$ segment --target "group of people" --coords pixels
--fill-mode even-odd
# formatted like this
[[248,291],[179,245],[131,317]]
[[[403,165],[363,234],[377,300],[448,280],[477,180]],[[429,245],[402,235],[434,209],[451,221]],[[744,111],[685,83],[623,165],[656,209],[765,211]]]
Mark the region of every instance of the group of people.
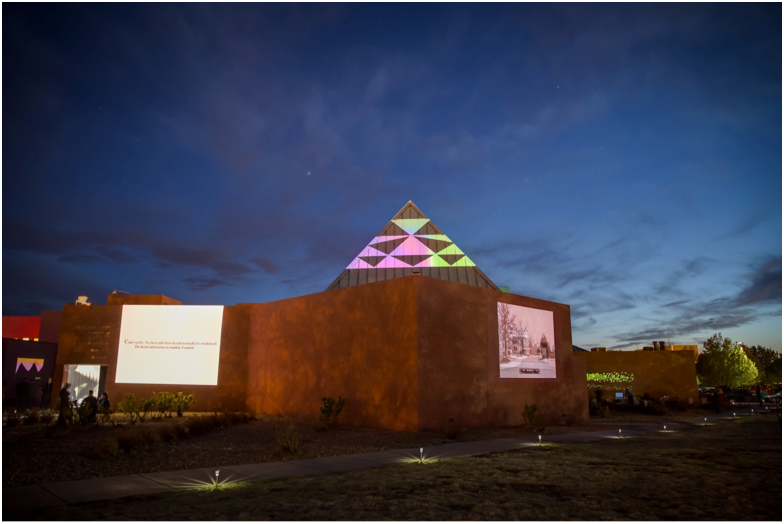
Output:
[[[97,399],[93,390],[89,390],[88,395],[81,401],[81,405],[87,405],[89,409],[87,416],[87,422],[95,422],[99,411],[108,413],[111,409],[111,402],[106,391],[102,392]],[[68,411],[71,405],[71,394],[69,390],[71,383],[65,383],[59,394],[59,415],[57,423],[61,425],[65,425],[70,415]]]
[[46,409],[50,404],[53,387],[52,380],[50,377],[48,382],[43,385],[38,387],[37,395],[33,395],[31,389],[34,388],[34,383],[28,382],[27,377],[23,377],[15,386],[15,398],[17,411],[21,411],[33,407],[37,407],[40,409]]

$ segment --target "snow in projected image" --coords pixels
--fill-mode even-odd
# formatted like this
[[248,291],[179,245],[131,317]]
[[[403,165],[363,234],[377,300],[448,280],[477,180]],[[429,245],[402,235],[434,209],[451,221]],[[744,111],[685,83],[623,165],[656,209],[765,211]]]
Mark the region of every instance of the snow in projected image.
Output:
[[499,355],[499,377],[504,378],[556,378],[554,326],[553,312],[507,304],[498,302]]

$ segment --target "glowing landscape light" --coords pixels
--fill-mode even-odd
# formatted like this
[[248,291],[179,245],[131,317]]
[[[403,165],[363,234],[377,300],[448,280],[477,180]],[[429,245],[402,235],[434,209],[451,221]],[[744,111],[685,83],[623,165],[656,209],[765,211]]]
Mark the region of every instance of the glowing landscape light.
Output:
[[621,438],[621,434],[622,430],[620,428],[618,431],[618,438]]
[[667,428],[665,424],[663,428],[664,428],[665,431]]
[[542,439],[541,435],[538,436],[539,441],[539,445],[541,445]]
[[217,486],[219,481],[219,475],[220,471],[221,470],[217,469],[215,471],[215,486]]
[[423,449],[421,446],[420,451],[420,463],[424,462],[423,461]]

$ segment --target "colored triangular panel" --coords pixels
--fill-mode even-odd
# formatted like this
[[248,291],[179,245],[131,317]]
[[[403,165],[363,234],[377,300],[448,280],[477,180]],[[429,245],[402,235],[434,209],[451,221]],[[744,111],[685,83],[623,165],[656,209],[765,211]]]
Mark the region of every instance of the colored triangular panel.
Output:
[[410,266],[414,266],[431,257],[433,255],[391,255],[395,258],[409,265]]
[[423,238],[416,236],[414,237],[426,246],[435,253],[438,253],[453,243],[450,242],[427,238]]
[[393,222],[386,227],[382,233],[382,235],[387,236],[392,236],[405,235],[409,234],[409,233]]
[[464,254],[455,244],[451,244],[440,251],[437,253],[440,255],[451,255]]
[[379,263],[380,262],[386,258],[388,258],[385,256],[360,256],[362,257],[358,257],[358,258],[374,267],[376,267]]
[[392,252],[391,255],[401,255],[405,256],[412,255],[432,255],[434,252],[429,249],[429,248],[413,236],[409,237]]
[[419,238],[419,237],[432,239],[439,240],[447,242],[452,242],[446,235],[440,234],[425,234],[423,235],[415,234],[415,237]]
[[399,226],[409,234],[412,234],[416,231],[422,228],[423,225],[430,221],[426,218],[422,218],[420,219],[396,219],[392,221]]
[[415,235],[435,235],[440,232],[431,224],[433,223],[428,221],[427,223],[423,225],[420,229],[416,231]]
[[379,256],[383,257],[387,255],[386,254],[370,246],[368,246],[357,256],[360,257],[370,257]]
[[378,243],[369,246],[386,254],[390,254],[399,246],[410,237],[401,237],[397,239]]
[[440,254],[439,257],[445,261],[451,266],[456,262],[462,258],[466,257],[465,256],[464,254],[448,255]]

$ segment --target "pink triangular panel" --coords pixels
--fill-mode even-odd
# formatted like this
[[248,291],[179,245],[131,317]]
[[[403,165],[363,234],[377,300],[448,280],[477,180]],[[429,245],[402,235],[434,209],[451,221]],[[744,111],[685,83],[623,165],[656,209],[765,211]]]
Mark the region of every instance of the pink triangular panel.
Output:
[[409,237],[400,245],[396,249],[390,253],[390,255],[407,256],[429,255],[434,254],[429,248],[417,240],[413,237]]

